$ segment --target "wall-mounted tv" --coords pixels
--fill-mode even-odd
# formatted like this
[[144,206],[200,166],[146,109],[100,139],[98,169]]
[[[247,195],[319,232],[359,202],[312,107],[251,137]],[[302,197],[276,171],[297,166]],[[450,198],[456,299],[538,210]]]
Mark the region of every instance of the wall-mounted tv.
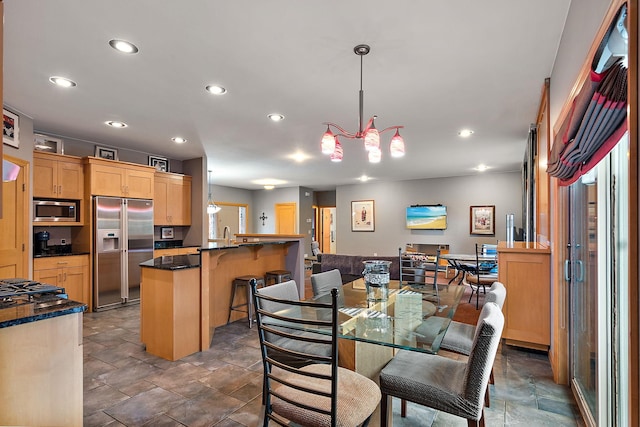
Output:
[[447,217],[446,206],[440,205],[414,205],[406,208],[406,227],[409,229],[420,229],[443,230],[447,228]]

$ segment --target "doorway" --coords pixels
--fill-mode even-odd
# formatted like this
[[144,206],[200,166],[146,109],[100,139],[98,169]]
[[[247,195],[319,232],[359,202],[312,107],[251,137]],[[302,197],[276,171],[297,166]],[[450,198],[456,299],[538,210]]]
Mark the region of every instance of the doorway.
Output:
[[21,159],[7,156],[3,158],[19,166],[20,170],[15,181],[2,182],[3,187],[2,196],[2,216],[0,220],[0,259],[0,277],[7,278],[26,278],[31,276],[28,270],[28,261],[29,255],[27,249],[28,244],[29,212],[29,201],[25,189],[29,187],[28,179],[29,173],[29,163]]
[[292,235],[297,233],[296,220],[296,216],[297,210],[296,203],[277,203],[275,206],[275,223],[276,221],[275,233],[278,234]]
[[622,396],[628,396],[628,385],[619,379],[628,377],[628,327],[627,266],[619,260],[627,260],[628,234],[628,156],[629,142],[626,134],[613,150],[591,171],[568,188],[569,224],[567,240],[568,256],[565,276],[569,290],[569,341],[571,386],[587,425],[627,425],[628,403]]
[[336,207],[316,207],[314,216],[316,222],[314,235],[315,239],[319,244],[320,253],[327,253],[336,254],[336,224],[335,220],[336,216]]

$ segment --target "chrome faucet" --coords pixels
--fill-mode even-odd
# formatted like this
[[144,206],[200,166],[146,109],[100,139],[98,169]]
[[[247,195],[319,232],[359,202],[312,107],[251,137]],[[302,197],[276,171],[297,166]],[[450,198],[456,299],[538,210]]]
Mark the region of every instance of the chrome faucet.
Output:
[[223,239],[225,239],[225,245],[229,246],[231,242],[231,232],[229,226],[225,226],[223,232]]

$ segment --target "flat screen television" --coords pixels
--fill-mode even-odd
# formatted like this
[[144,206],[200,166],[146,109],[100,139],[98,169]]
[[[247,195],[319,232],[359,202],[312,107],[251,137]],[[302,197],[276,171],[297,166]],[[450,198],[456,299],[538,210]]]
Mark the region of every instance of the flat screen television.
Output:
[[447,217],[446,206],[440,205],[414,205],[406,208],[406,227],[409,229],[443,230],[447,228]]

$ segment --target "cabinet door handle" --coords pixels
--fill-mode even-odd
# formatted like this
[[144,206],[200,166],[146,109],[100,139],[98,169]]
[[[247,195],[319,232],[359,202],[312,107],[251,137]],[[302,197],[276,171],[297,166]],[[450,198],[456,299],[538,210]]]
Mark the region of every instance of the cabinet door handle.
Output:
[[564,271],[565,281],[569,282],[571,279],[569,272],[570,265],[570,261],[569,260],[565,260],[564,265]]
[[57,187],[55,186],[57,185],[53,185],[53,189],[52,190],[53,194],[56,194]]
[[584,280],[584,268],[583,261],[581,260],[577,260],[576,262],[578,267],[577,272],[580,274],[578,275],[577,273],[576,281],[579,282],[583,282]]
[[58,279],[61,283],[62,281],[62,273],[59,273],[58,275]]
[[67,282],[66,281],[66,279],[67,275],[65,271],[63,274],[63,281]]
[[60,261],[56,263],[60,265],[63,264],[68,264],[68,262],[66,261]]

